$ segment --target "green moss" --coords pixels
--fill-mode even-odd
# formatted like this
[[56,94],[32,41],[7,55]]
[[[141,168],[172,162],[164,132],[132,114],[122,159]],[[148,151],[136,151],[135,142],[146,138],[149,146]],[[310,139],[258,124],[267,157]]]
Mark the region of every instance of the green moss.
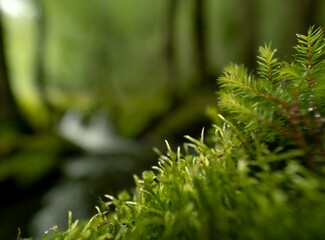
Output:
[[225,68],[224,74],[219,80],[221,86],[217,108],[209,111],[215,121],[215,125],[209,136],[209,145],[205,144],[204,132],[199,140],[188,137],[183,149],[172,150],[167,142],[167,154],[161,154],[157,165],[150,171],[144,171],[141,177],[134,176],[136,187],[132,193],[123,192],[116,197],[107,196],[107,202],[102,202],[97,214],[87,222],[81,223],[76,220],[73,224],[71,215],[67,231],[52,230],[53,236],[46,235],[43,239],[322,239],[325,234],[324,222],[325,216],[325,172],[324,165],[325,157],[323,92],[325,80],[325,44],[322,30],[311,28],[306,36],[298,35],[297,53],[291,63],[282,62],[275,58],[275,51],[268,45],[261,48],[258,59],[259,69],[257,75],[252,75],[242,66],[232,64]]

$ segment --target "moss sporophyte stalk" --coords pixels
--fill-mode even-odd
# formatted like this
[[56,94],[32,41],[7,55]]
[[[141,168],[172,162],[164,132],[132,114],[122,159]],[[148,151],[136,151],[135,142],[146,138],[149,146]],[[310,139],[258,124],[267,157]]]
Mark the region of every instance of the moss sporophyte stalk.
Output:
[[[250,73],[243,65],[231,64],[225,67],[223,75],[218,79],[219,87],[217,106],[207,111],[215,123],[206,136],[203,131],[199,140],[186,136],[187,141],[182,148],[172,149],[167,142],[167,154],[160,154],[157,166],[151,170],[144,171],[141,176],[134,176],[135,186],[132,192],[123,191],[117,197],[108,195],[97,208],[98,213],[87,221],[73,221],[70,214],[68,230],[56,229],[49,230],[43,239],[186,239],[324,239],[325,233],[325,166],[325,142],[324,125],[325,103],[325,42],[322,28],[315,29],[311,27],[305,35],[298,34],[293,60],[289,62],[276,59],[276,52],[270,44],[260,47],[257,59],[258,70],[256,74]],[[204,143],[208,137],[209,144]]]

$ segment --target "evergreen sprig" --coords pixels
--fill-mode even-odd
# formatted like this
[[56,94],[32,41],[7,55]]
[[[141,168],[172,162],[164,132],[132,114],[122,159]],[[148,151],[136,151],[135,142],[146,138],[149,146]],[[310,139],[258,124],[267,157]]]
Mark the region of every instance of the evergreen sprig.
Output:
[[325,46],[323,31],[321,28],[316,29],[310,28],[306,36],[297,34],[298,44],[294,47],[297,52],[292,63],[280,63],[275,56],[275,50],[272,50],[271,45],[266,45],[259,48],[258,65],[258,72],[260,74],[256,77],[248,73],[244,67],[232,64],[226,68],[223,76],[219,78],[222,88],[219,100],[219,106],[226,115],[230,115],[233,123],[235,125],[243,131],[247,131],[246,137],[251,139],[252,131],[261,139],[270,144],[283,146],[287,144],[291,149],[294,144],[300,149],[304,151],[303,161],[307,167],[316,171],[317,164],[324,164],[325,159],[324,148],[324,111],[318,106],[323,104],[324,82],[325,68],[324,64]]
[[260,47],[259,50],[259,55],[257,56],[258,60],[258,72],[262,79],[266,79],[272,83],[270,84],[277,86],[279,82],[280,78],[279,77],[279,71],[278,71],[281,64],[275,56],[276,50],[272,50],[271,44],[267,45],[264,45],[264,47]]

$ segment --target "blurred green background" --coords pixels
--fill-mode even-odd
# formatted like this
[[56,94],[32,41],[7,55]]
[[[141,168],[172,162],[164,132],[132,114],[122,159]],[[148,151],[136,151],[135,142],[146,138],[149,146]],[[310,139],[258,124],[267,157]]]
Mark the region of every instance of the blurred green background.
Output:
[[296,33],[305,33],[310,25],[325,26],[325,0],[145,0],[97,0],[87,1],[65,0],[0,0],[1,15],[0,22],[0,210],[0,239],[16,239],[19,227],[23,236],[32,236],[38,239],[44,231],[57,224],[63,230],[67,223],[67,212],[72,210],[74,218],[87,218],[95,212],[94,207],[105,193],[116,194],[120,189],[132,187],[132,175],[154,165],[157,158],[151,147],[163,148],[165,138],[175,145],[182,143],[184,133],[198,138],[201,128],[210,124],[205,108],[215,104],[216,79],[221,73],[223,66],[230,62],[243,63],[254,72],[255,66],[255,57],[259,45],[270,42],[277,48],[279,57],[290,58]]

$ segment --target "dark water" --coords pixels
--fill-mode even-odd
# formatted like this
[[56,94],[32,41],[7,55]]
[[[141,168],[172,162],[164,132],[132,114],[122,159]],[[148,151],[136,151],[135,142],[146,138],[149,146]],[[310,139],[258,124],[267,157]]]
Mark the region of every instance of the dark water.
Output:
[[94,115],[86,124],[82,121],[81,113],[73,111],[66,114],[58,126],[58,132],[66,139],[79,146],[83,151],[78,154],[64,157],[60,165],[31,187],[26,189],[18,188],[13,178],[0,183],[1,196],[0,201],[0,239],[17,239],[18,226],[22,232],[21,237],[32,237],[39,240],[45,231],[56,225],[62,230],[66,229],[68,222],[68,211],[72,212],[73,219],[86,219],[96,213],[95,206],[99,204],[99,198],[104,198],[104,194],[116,194],[123,189],[132,189],[133,185],[133,174],[138,174],[156,164],[157,155],[151,150],[155,143],[144,140],[132,140],[119,137],[101,114]]

